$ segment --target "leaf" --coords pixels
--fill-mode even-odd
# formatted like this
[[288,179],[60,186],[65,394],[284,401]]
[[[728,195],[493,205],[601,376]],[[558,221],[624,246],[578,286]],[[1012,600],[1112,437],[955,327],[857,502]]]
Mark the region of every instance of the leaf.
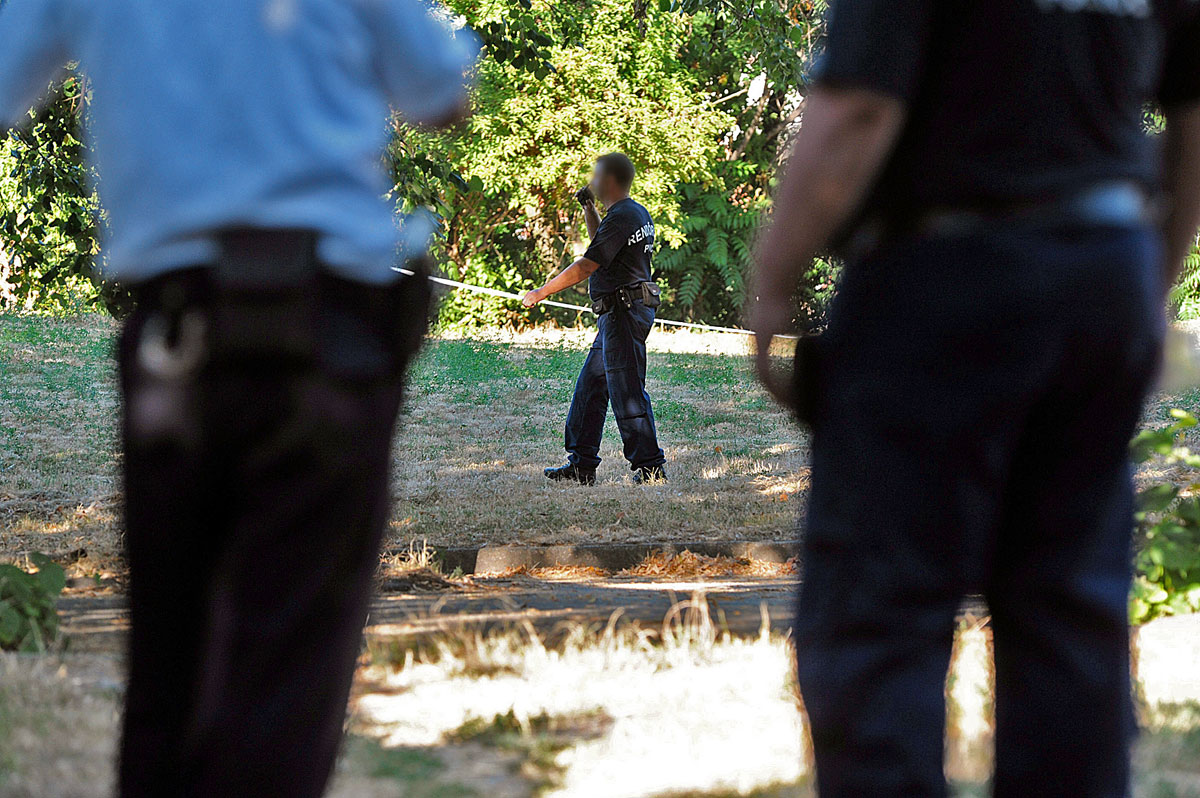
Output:
[[66,580],[64,569],[44,555],[34,553],[30,555],[30,559],[38,569],[36,576],[38,582],[49,597],[57,596],[65,588]]
[[1154,485],[1142,490],[1137,496],[1137,506],[1144,511],[1153,513],[1165,511],[1177,497],[1180,489],[1176,486],[1168,483]]
[[0,648],[8,648],[17,642],[24,620],[18,612],[6,603],[0,603]]
[[1196,496],[1192,496],[1184,499],[1179,502],[1174,511],[1177,516],[1193,526],[1200,526],[1200,497]]
[[8,565],[0,565],[0,597],[7,595],[15,599],[17,604],[23,606],[33,603],[34,597],[29,575],[14,566]]
[[1180,428],[1189,428],[1197,426],[1198,421],[1193,414],[1178,408],[1174,408],[1170,410],[1170,415],[1177,420],[1175,425]]

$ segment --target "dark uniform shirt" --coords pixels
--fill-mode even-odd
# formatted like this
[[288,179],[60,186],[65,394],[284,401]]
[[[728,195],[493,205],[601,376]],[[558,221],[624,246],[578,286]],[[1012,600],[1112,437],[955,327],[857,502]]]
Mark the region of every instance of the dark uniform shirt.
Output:
[[1100,182],[1127,179],[1156,189],[1159,167],[1152,139],[1145,135],[1144,110],[1152,99],[1168,105],[1200,99],[1200,1],[1189,0],[835,0],[826,51],[816,70],[820,85],[872,90],[906,101],[910,114],[894,154],[867,200],[865,213],[892,220],[933,208],[986,208],[1071,194]]
[[630,198],[624,198],[611,206],[592,240],[584,257],[598,264],[600,268],[589,278],[589,293],[593,300],[611,294],[619,288],[651,280],[652,271],[651,266],[655,232],[654,225],[646,208]]

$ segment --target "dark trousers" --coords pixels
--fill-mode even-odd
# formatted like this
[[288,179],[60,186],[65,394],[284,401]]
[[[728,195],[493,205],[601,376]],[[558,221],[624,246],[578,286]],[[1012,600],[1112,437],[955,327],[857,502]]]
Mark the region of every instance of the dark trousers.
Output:
[[423,279],[413,278],[394,288],[371,288],[324,276],[285,291],[223,290],[201,270],[140,289],[138,309],[126,325],[119,349],[124,413],[127,544],[131,575],[132,635],[120,770],[121,796],[321,796],[335,760],[388,507],[388,465],[404,370],[423,330],[427,295]]
[[942,796],[947,792],[943,774],[944,688],[957,610],[965,594],[982,593],[990,607],[996,652],[996,796],[1124,798],[1132,733],[1127,614],[1132,506],[1127,447],[1156,367],[1163,326],[1159,241],[1148,230],[1106,230],[1018,231],[894,244],[848,265],[827,330],[817,347],[813,477],[796,636],[800,684],[811,723],[821,796]]
[[584,468],[594,469],[602,462],[598,455],[608,408],[611,403],[623,443],[625,456],[633,470],[665,464],[665,456],[658,444],[651,401],[645,389],[647,359],[646,340],[654,322],[655,311],[636,300],[630,309],[621,305],[598,318],[599,330],[577,381],[565,428],[565,446],[571,463]]

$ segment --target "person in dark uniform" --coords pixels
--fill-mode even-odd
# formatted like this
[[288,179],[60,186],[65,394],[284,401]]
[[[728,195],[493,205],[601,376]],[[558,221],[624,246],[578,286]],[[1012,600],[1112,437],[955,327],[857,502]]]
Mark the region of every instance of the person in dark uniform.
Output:
[[[758,259],[750,321],[758,336],[758,370],[772,393],[796,407],[813,429],[813,471],[795,635],[800,685],[811,724],[820,796],[943,796],[944,686],[960,600],[981,593],[990,609],[995,648],[995,796],[1124,798],[1129,787],[1129,749],[1133,733],[1127,613],[1133,505],[1127,448],[1156,369],[1164,326],[1165,294],[1200,224],[1200,8],[1194,0],[840,0],[833,5],[827,45]],[[794,288],[814,254],[831,245],[847,260],[825,333],[799,347],[797,380],[780,379],[771,369],[770,341],[791,328]],[[1143,109],[1155,101],[1167,122],[1161,148],[1143,130]]]
[[[650,269],[656,230],[647,210],[629,196],[636,169],[628,157],[617,152],[598,158],[590,185],[578,193],[591,241],[586,254],[541,287],[527,293],[522,303],[528,308],[558,292],[588,279],[589,292],[600,328],[579,376],[566,422],[565,443],[569,462],[564,466],[544,470],[550,480],[594,484],[604,423],[611,403],[635,483],[666,481],[665,454],[659,446],[650,398],[645,389],[647,359],[646,340],[655,318],[660,292]],[[602,221],[593,200],[597,197],[608,210]]]
[[322,793],[335,761],[388,508],[388,463],[406,367],[421,341],[429,293],[425,278],[397,279],[397,254],[420,260],[425,246],[421,226],[410,219],[398,237],[383,161],[391,104],[413,122],[439,125],[465,111],[465,74],[477,50],[470,32],[454,35],[418,0],[210,0],[200,3],[153,0],[10,0],[0,7],[0,127],[18,123],[64,64],[78,61],[92,96],[86,120],[106,222],[106,272],[131,290],[138,304],[119,341],[125,515],[132,626],[119,777],[121,796],[314,798]]

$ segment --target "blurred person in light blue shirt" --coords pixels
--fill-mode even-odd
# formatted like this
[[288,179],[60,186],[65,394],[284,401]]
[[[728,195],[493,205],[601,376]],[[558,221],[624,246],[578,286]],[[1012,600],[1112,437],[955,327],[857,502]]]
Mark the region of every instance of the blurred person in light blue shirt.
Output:
[[[170,269],[210,261],[217,255],[212,231],[233,226],[312,229],[320,234],[319,255],[325,264],[347,277],[377,283],[393,280],[398,238],[381,156],[387,141],[389,104],[412,122],[437,125],[460,114],[466,102],[462,77],[478,50],[474,36],[463,30],[454,35],[417,0],[208,0],[202,3],[155,0],[7,0],[0,11],[0,128],[16,126],[68,62],[79,62],[92,94],[86,126],[107,219],[107,276],[122,282],[139,282]],[[428,228],[418,224],[399,243],[403,255],[419,252]]]
[[[67,63],[77,63],[91,93],[86,124],[106,225],[107,273],[131,291],[136,305],[119,342],[126,548],[131,624],[119,782],[123,798],[147,796],[315,798],[321,795],[335,762],[389,506],[387,477],[404,376],[423,336],[430,294],[421,267],[427,228],[409,222],[399,230],[382,161],[393,107],[414,124],[446,124],[466,112],[465,74],[478,51],[475,37],[414,0],[10,0],[0,7],[0,129],[19,124]],[[403,257],[418,276],[403,279],[391,267]]]

